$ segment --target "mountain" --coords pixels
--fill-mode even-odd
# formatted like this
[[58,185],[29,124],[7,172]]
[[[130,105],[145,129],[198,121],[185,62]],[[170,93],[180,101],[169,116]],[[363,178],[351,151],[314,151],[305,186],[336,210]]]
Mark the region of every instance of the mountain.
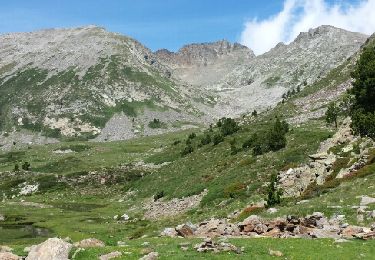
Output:
[[137,41],[125,36],[109,32],[102,28],[94,26],[80,27],[82,28],[45,30],[28,33],[14,33],[0,36],[0,128],[9,138],[2,137],[1,142],[9,147],[13,139],[30,141],[38,143],[43,142],[40,136],[36,139],[31,138],[35,132],[54,138],[93,138],[98,141],[130,139],[136,137],[156,134],[204,125],[224,116],[235,117],[256,109],[261,110],[274,106],[281,100],[284,93],[297,86],[301,89],[323,77],[332,69],[338,66],[360,48],[368,36],[328,26],[322,26],[299,35],[295,41],[287,45],[279,44],[267,53],[256,57],[248,47],[222,40],[218,42],[186,45],[175,53],[165,50],[160,50],[154,53]]
[[172,74],[178,79],[193,85],[208,85],[216,82],[223,78],[228,72],[241,65],[249,63],[255,56],[253,52],[245,46],[235,43],[233,44],[225,40],[217,41],[219,42],[196,44],[190,44],[183,47],[176,53],[163,49],[154,53],[160,62],[168,66],[172,70]]

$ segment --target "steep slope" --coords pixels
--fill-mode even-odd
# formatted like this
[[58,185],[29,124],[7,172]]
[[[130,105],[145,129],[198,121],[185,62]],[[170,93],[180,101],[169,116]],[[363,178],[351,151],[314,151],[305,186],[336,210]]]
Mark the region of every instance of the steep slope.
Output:
[[[200,122],[201,111],[195,108],[194,102],[190,98],[192,89],[171,79],[169,71],[157,61],[151,51],[133,39],[106,31],[100,27],[90,26],[74,29],[43,30],[37,32],[0,35],[0,126],[2,130],[11,131],[15,128],[25,128],[44,132],[51,136],[95,136],[102,132],[101,130],[112,116],[118,113],[117,118],[123,118],[116,123],[123,126],[118,129],[111,129],[106,136],[100,135],[100,139],[125,139],[154,130],[148,128],[149,121],[159,117],[167,123],[176,123],[177,121]],[[194,89],[194,97],[201,102],[206,96]]]

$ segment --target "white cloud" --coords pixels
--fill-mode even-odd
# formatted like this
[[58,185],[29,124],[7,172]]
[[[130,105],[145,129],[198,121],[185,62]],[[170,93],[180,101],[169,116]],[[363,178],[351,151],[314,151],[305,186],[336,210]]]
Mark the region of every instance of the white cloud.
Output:
[[257,55],[266,52],[280,42],[289,43],[295,39],[299,33],[323,25],[330,25],[351,31],[360,32],[367,34],[372,34],[375,30],[375,17],[374,13],[375,7],[375,0],[363,0],[356,4],[347,4],[342,1],[333,5],[328,4],[325,0],[285,0],[283,8],[278,14],[263,20],[259,20],[255,18],[245,23],[245,27],[241,35],[241,43],[252,49]]

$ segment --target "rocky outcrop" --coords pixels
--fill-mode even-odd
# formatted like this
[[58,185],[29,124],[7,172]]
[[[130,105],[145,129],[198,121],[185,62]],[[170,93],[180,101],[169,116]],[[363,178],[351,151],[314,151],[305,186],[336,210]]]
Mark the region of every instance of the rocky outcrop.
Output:
[[338,146],[343,146],[341,153],[351,153],[355,143],[359,148],[359,154],[352,153],[350,162],[353,161],[348,167],[341,168],[339,172],[336,172],[336,178],[343,178],[348,175],[355,172],[367,164],[369,151],[369,147],[374,145],[370,139],[362,139],[353,135],[350,125],[350,118],[346,118],[332,138],[330,138],[322,142],[316,154],[309,155],[310,161],[308,164],[295,168],[291,168],[285,171],[280,172],[278,176],[278,186],[283,190],[283,197],[298,197],[312,184],[323,185],[327,178],[334,174],[336,161],[342,158],[339,155],[335,154],[330,150]]
[[52,260],[50,259],[59,260],[68,260],[70,250],[72,249],[73,245],[61,239],[57,238],[51,238],[38,245],[34,246],[31,247],[28,255],[25,260]]

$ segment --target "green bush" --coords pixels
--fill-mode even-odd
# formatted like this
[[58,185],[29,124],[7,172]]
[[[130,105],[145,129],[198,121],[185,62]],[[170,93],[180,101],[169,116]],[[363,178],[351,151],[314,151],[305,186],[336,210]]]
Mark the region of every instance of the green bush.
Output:
[[224,141],[224,139],[223,135],[219,134],[215,134],[213,138],[213,144],[216,145],[217,145]]
[[211,136],[208,134],[207,134],[203,136],[201,140],[201,144],[203,145],[207,145],[211,143],[212,139],[211,141]]
[[[192,144],[187,144],[186,146],[181,153],[182,156],[185,156],[193,152],[194,150],[194,148],[190,145]],[[189,138],[188,140],[190,140]]]
[[151,120],[148,124],[149,127],[154,129],[161,128],[165,128],[166,126],[166,124],[162,122],[158,119],[154,118],[152,122]]
[[223,136],[227,136],[232,134],[238,131],[239,129],[238,123],[235,120],[231,118],[224,118],[226,117],[222,118],[218,121],[217,125],[220,130],[220,131]]

